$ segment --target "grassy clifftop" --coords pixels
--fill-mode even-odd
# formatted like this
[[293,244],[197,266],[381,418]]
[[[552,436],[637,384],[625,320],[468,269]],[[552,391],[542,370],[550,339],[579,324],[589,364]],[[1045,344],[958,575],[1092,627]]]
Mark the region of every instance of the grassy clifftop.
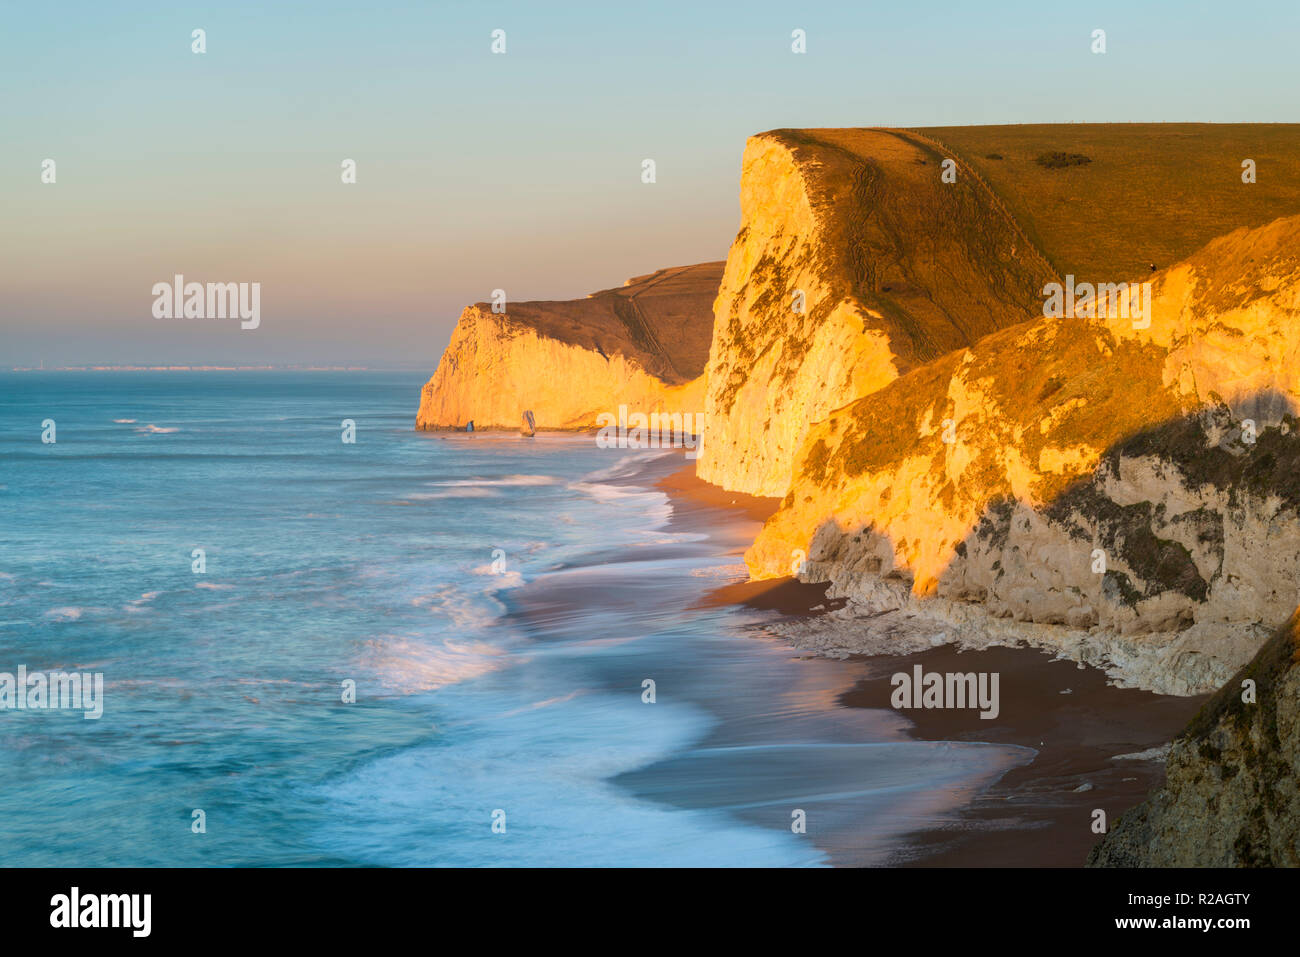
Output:
[[[1161,269],[1189,256],[1214,238],[1240,227],[1258,227],[1278,218],[1300,212],[1300,124],[1155,124],[1068,124],[921,128],[917,132],[950,147],[957,161],[969,164],[987,181],[1060,274],[1072,273],[1082,281],[1123,281],[1149,271],[1149,262]],[[1038,161],[1050,152],[1086,156],[1089,162],[1052,167]],[[1253,158],[1257,166],[1255,184],[1242,183],[1242,161]]]

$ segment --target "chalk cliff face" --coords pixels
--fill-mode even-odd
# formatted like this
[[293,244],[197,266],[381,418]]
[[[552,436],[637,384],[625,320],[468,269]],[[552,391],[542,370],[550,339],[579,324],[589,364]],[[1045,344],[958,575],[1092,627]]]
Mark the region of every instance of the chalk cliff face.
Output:
[[782,496],[790,485],[792,460],[811,426],[839,406],[876,390],[920,364],[1025,318],[1043,283],[1054,278],[1052,270],[979,180],[958,169],[949,183],[942,176],[943,155],[918,137],[881,130],[786,130],[751,137],[742,156],[741,227],[729,253],[715,311],[708,369],[708,438],[698,463],[699,477],[725,488],[763,496]]
[[1188,260],[1155,276],[1150,328],[1137,328],[1131,319],[1073,316],[1022,323],[929,363],[812,425],[797,454],[789,493],[745,558],[754,577],[776,577],[798,569],[804,579],[834,582],[832,593],[854,600],[848,612],[887,613],[873,625],[852,618],[857,651],[871,638],[922,631],[960,641],[1023,640],[1044,644],[1117,670],[1131,683],[1176,694],[1213,690],[1243,664],[1300,597],[1300,442],[1294,413],[1300,393],[1300,216],[1219,238]]
[[616,414],[620,404],[635,412],[697,413],[703,411],[703,372],[712,321],[711,309],[722,270],[721,262],[661,270],[580,300],[508,303],[505,313],[494,313],[487,302],[466,308],[434,374],[423,389],[417,419],[417,429],[462,428],[471,420],[477,428],[519,428],[523,411],[532,410],[538,429],[595,429],[600,413]]
[[1090,866],[1163,867],[1300,866],[1300,618],[1297,614],[1272,637],[1256,656],[1214,696],[1173,744],[1166,764],[1166,784],[1139,806],[1124,814],[1088,857]]

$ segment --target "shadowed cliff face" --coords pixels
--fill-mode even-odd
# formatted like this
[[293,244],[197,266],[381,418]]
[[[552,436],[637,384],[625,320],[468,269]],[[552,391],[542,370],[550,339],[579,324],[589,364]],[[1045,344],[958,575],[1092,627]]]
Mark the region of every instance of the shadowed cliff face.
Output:
[[699,476],[728,489],[766,496],[782,496],[789,486],[791,460],[812,423],[853,399],[872,392],[919,365],[1028,317],[1042,284],[1054,278],[1050,268],[977,180],[958,171],[956,183],[941,182],[942,156],[920,140],[881,130],[775,131],[749,139],[744,155],[741,183],[742,226],[731,248],[717,302],[708,371],[709,438],[699,461]]
[[989,617],[1016,624],[1019,638],[1057,645],[1093,639],[1090,654],[1124,664],[1133,683],[1179,693],[1212,690],[1249,657],[1272,625],[1295,608],[1300,577],[1300,496],[1295,478],[1300,449],[1294,414],[1300,390],[1300,216],[1220,238],[1183,263],[1155,276],[1150,328],[1136,329],[1131,319],[1071,317],[1020,324],[922,367],[812,426],[797,456],[791,490],[745,558],[754,578],[783,576],[802,560],[805,579],[834,582],[833,593],[877,609],[904,607],[957,628],[989,628]]
[[477,428],[518,428],[523,410],[533,410],[538,429],[594,429],[599,413],[616,411],[621,403],[636,411],[693,413],[703,411],[703,372],[710,336],[713,303],[722,271],[721,262],[661,270],[579,300],[508,303],[505,313],[493,313],[489,303],[478,303],[465,309],[434,375],[424,387],[417,417],[417,429],[458,428],[473,420]]
[[1300,617],[1298,613],[1276,632],[1252,660],[1211,699],[1171,747],[1166,768],[1166,784],[1137,807],[1124,814],[1088,857],[1089,866],[1154,867],[1300,866]]

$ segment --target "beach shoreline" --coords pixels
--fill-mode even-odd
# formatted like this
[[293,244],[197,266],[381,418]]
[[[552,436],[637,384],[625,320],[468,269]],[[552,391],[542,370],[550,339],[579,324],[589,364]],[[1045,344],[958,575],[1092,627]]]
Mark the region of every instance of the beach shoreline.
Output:
[[[914,832],[888,863],[900,866],[1083,866],[1089,850],[1102,836],[1093,831],[1094,811],[1104,811],[1108,825],[1164,781],[1164,760],[1159,750],[1179,733],[1207,696],[1176,697],[1114,686],[1103,672],[1028,646],[967,650],[945,645],[916,654],[872,656],[854,655],[842,660],[854,675],[852,688],[839,697],[840,706],[891,711],[891,676],[921,666],[925,672],[998,672],[1003,704],[997,719],[983,721],[975,710],[911,709],[901,711],[909,737],[921,741],[998,743],[1034,749],[1033,759],[1009,770],[979,792],[955,815],[944,815]],[[725,491],[696,478],[691,463],[655,483],[673,502],[673,522],[686,526],[710,512],[710,520],[733,530],[725,539],[730,553],[739,557],[753,540],[752,533],[780,502]],[[717,587],[703,601],[710,606],[731,604],[779,613],[770,630],[779,637],[782,621],[820,615],[840,606],[824,597],[828,585],[778,579],[758,582],[742,581]],[[835,864],[853,864],[852,855],[831,855]],[[820,657],[791,646],[794,655]],[[1147,753],[1147,758],[1119,757]]]
[[[595,677],[607,689],[637,687],[642,673],[656,675],[664,701],[687,702],[710,713],[713,725],[694,744],[610,780],[636,797],[690,810],[719,809],[749,824],[789,833],[791,801],[811,802],[816,824],[806,835],[833,866],[1081,866],[1100,835],[1092,830],[1095,809],[1112,822],[1164,780],[1164,762],[1157,749],[1171,741],[1203,701],[1114,687],[1103,672],[1028,646],[964,650],[950,644],[902,655],[823,655],[793,643],[786,632],[840,606],[826,597],[827,585],[784,579],[750,582],[741,557],[779,501],[724,491],[695,477],[694,464],[672,453],[643,459],[598,480],[635,496],[659,492],[670,507],[647,526],[646,540],[632,547],[601,547],[510,591],[511,616],[537,641],[568,642],[595,617],[617,629],[629,621],[656,646],[643,671],[606,671]],[[981,719],[977,710],[892,708],[890,676],[919,666],[926,672],[997,673],[1002,702],[996,719]],[[913,775],[868,756],[918,744],[939,749],[908,752],[918,763]],[[698,637],[683,644],[661,646],[658,635],[692,629]],[[765,748],[773,758],[760,772],[739,752]],[[962,769],[936,786],[935,766],[949,760]],[[665,589],[686,605],[663,604]],[[695,573],[672,570],[685,561]]]

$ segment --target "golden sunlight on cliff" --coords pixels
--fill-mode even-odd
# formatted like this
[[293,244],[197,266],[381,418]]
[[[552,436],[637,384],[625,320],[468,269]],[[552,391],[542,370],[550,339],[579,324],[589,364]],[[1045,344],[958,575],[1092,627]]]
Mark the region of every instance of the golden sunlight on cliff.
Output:
[[[1120,630],[1178,630],[1205,617],[1226,620],[1283,617],[1296,602],[1294,525],[1273,522],[1280,510],[1300,505],[1292,470],[1294,410],[1300,403],[1300,216],[1219,238],[1185,262],[1155,276],[1149,325],[1131,318],[1074,316],[1023,323],[931,363],[836,411],[811,428],[797,456],[791,490],[745,557],[753,578],[785,576],[797,561],[808,579],[834,581],[839,593],[870,592],[882,581],[915,595],[982,602],[994,615],[1058,624],[1108,624]],[[1225,548],[1238,572],[1223,572]]]
[[517,429],[525,410],[532,411],[539,429],[592,429],[602,413],[614,414],[621,404],[637,412],[700,413],[704,403],[703,365],[708,346],[712,304],[722,266],[721,262],[661,270],[575,301],[510,303],[500,314],[484,302],[466,308],[434,374],[423,390],[416,422],[420,430],[463,428],[472,421],[476,428]]

